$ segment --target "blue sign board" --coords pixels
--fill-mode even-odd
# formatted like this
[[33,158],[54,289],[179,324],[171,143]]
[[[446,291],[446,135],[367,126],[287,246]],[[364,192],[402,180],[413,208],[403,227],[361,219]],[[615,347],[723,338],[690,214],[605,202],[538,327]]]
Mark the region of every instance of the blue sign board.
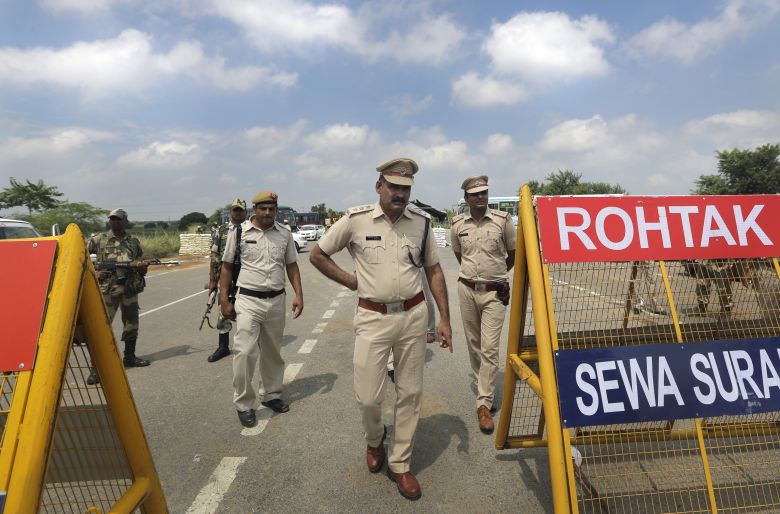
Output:
[[567,427],[589,426],[734,415],[780,411],[780,337],[672,344],[654,344],[580,350],[559,350],[555,355],[562,424]]

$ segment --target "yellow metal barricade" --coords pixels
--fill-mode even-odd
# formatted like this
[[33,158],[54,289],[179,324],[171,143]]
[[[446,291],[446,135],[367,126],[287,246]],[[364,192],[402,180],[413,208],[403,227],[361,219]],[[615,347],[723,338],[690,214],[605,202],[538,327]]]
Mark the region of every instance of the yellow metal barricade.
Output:
[[[83,237],[77,226],[71,225],[62,237],[57,237],[57,254],[33,369],[0,374],[0,428],[3,434],[0,449],[0,493],[5,493],[0,513],[52,512],[126,513],[138,510],[149,513],[166,513],[168,508],[118,352],[92,265],[87,256]],[[101,383],[88,386],[87,378],[92,368],[97,369]],[[15,265],[22,269],[23,263],[1,263],[5,266]]]
[[[572,428],[565,428],[561,420],[554,352],[562,350],[622,347],[644,344],[677,344],[773,337],[780,333],[780,268],[776,259],[720,259],[716,261],[544,263],[541,258],[536,216],[530,190],[523,186],[514,282],[502,408],[496,438],[497,449],[547,446],[555,512],[619,513],[714,512],[780,512],[780,412],[709,418],[684,419]],[[658,302],[648,307],[648,295]]]

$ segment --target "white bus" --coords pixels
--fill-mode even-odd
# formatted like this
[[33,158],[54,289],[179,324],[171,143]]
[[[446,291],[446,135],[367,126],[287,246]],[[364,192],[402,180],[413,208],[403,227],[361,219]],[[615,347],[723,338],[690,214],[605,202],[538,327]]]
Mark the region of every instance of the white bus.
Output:
[[[488,199],[488,207],[494,209],[510,213],[513,222],[516,226],[518,222],[519,204],[519,196],[490,196]],[[455,209],[457,215],[468,211],[468,205],[463,198],[460,198]]]

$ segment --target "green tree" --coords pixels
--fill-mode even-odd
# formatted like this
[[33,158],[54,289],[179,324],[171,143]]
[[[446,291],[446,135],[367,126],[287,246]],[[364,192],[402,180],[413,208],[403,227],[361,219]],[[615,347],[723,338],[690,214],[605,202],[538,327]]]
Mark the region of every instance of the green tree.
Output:
[[576,173],[570,170],[560,170],[547,175],[545,184],[534,180],[527,182],[533,194],[540,195],[575,195],[598,194],[625,194],[626,192],[624,188],[618,184],[613,185],[603,182],[582,182],[582,174]]
[[12,177],[10,179],[10,186],[3,189],[0,193],[0,208],[9,208],[19,206],[26,206],[28,210],[28,215],[32,215],[33,211],[38,211],[55,207],[58,203],[57,198],[63,196],[63,193],[59,192],[55,186],[46,186],[42,179],[36,183],[32,183],[29,179],[25,179],[26,185]]
[[229,213],[231,208],[231,204],[226,204],[224,207],[218,208],[208,217],[207,222],[208,225],[213,225],[221,222],[223,213]]
[[58,224],[63,232],[69,224],[73,223],[77,224],[84,235],[104,230],[106,225],[106,217],[109,211],[104,209],[98,208],[84,202],[73,202],[64,201],[56,203],[56,206],[41,213],[29,216],[29,221],[43,234],[49,234],[53,225]]
[[752,150],[734,149],[730,151],[718,151],[718,173],[713,175],[701,175],[697,180],[693,194],[775,194],[780,193],[780,144],[767,144]]
[[192,212],[185,215],[180,219],[179,224],[179,230],[186,230],[189,226],[194,224],[203,225],[207,224],[208,220],[205,214],[200,212]]

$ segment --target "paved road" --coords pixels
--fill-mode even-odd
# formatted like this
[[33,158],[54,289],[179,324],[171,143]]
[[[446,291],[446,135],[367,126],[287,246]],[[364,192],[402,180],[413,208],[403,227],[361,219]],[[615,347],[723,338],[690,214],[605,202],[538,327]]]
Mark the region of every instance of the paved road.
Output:
[[[202,288],[207,278],[206,266],[150,272],[146,291],[140,296],[142,313],[138,354],[153,361],[151,367],[128,370],[128,376],[172,513],[321,512],[379,512],[416,511],[458,513],[487,512],[551,512],[551,502],[545,449],[496,452],[492,436],[483,435],[478,428],[474,407],[475,391],[472,384],[456,295],[457,262],[449,248],[439,249],[450,293],[455,349],[453,355],[432,344],[427,353],[422,413],[415,443],[412,466],[422,485],[423,497],[415,503],[402,498],[384,473],[372,475],[365,468],[365,447],[353,391],[352,352],[354,339],[352,325],[356,302],[355,294],[324,278],[308,263],[308,252],[299,254],[306,306],[301,318],[287,322],[282,353],[287,364],[285,396],[292,406],[287,414],[271,416],[269,409],[258,410],[259,426],[249,431],[240,426],[232,402],[231,358],[210,365],[205,358],[216,348],[216,331],[197,329],[207,298]],[[344,251],[335,258],[347,269],[353,269]],[[385,423],[392,426],[391,400],[386,404]],[[118,319],[114,325],[117,336],[122,330]]]

